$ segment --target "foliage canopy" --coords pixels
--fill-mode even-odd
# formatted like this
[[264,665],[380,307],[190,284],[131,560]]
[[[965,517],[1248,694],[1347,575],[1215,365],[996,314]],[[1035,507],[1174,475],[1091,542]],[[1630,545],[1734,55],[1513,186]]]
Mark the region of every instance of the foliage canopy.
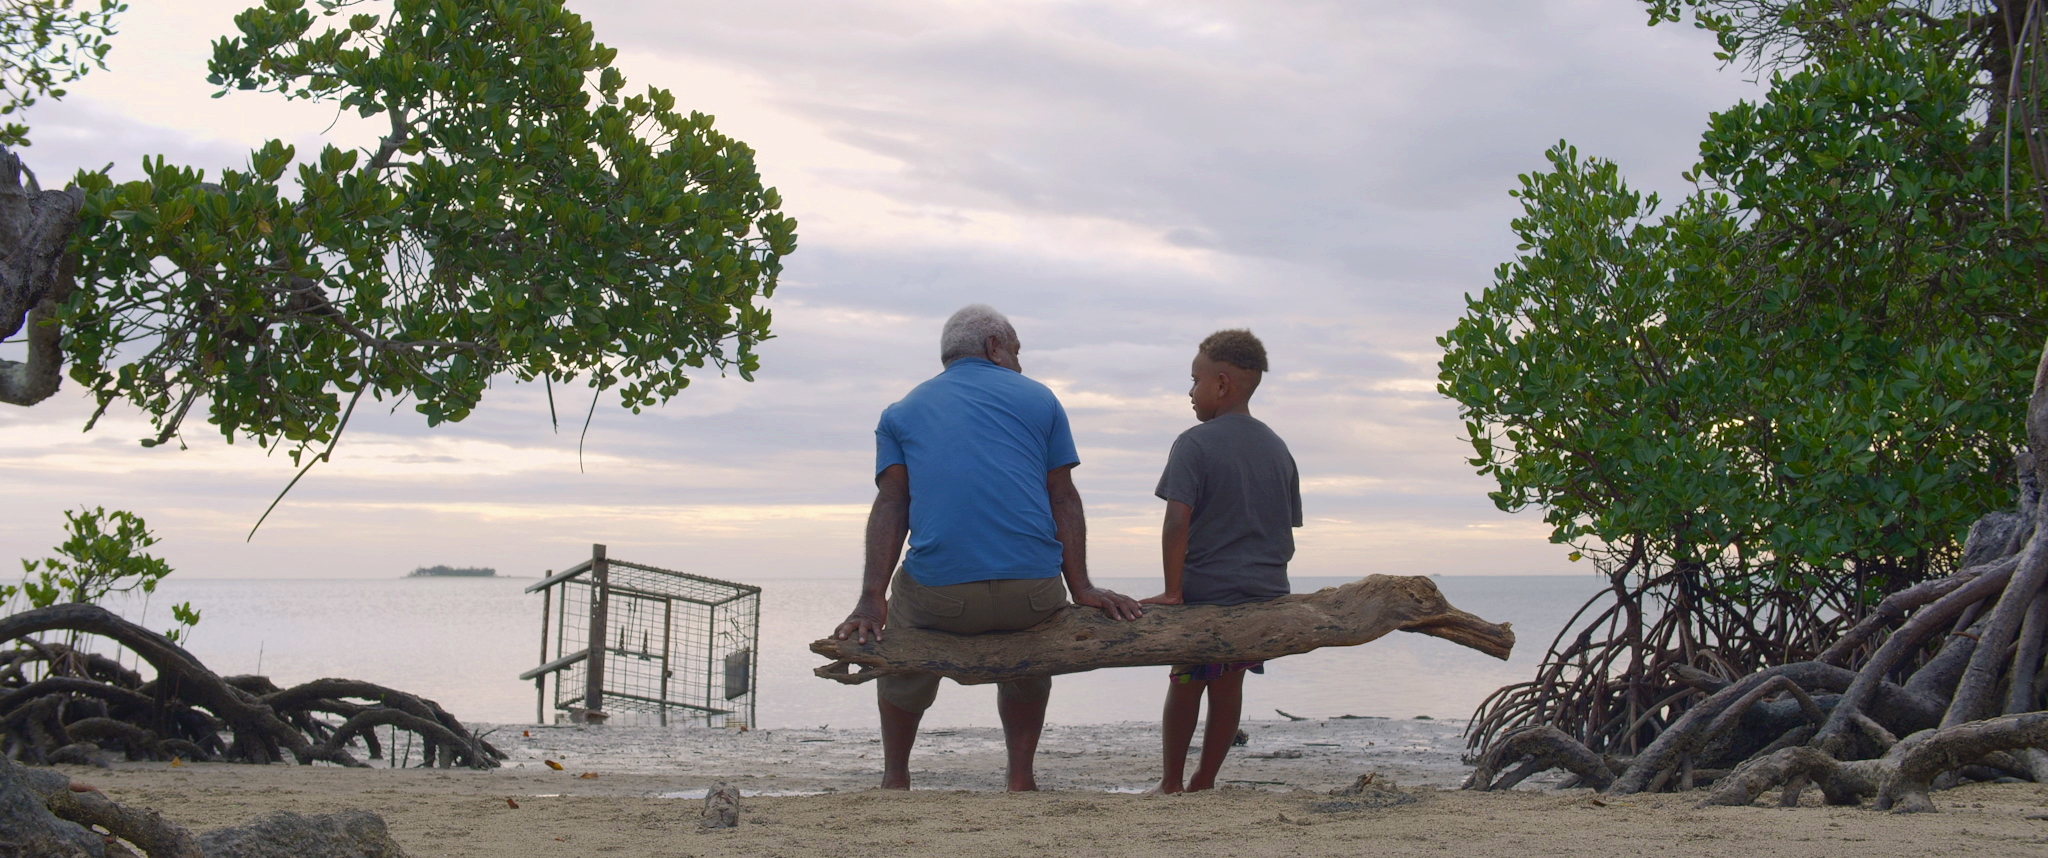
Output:
[[[114,33],[113,18],[128,7],[117,0],[98,0],[97,8],[78,6],[77,0],[0,0],[0,116],[14,116],[43,97],[60,98],[66,93],[61,87],[77,80],[95,68],[104,68],[104,58],[110,46],[105,39]],[[0,125],[0,146],[27,146],[29,127],[13,121]]]
[[552,383],[583,378],[636,411],[674,396],[706,365],[750,378],[772,317],[765,306],[796,236],[776,191],[761,184],[750,147],[715,131],[709,115],[677,113],[674,95],[657,88],[629,94],[612,50],[558,0],[468,2],[325,0],[316,14],[300,0],[268,0],[234,18],[238,34],[216,41],[209,69],[222,95],[248,90],[327,103],[389,126],[373,148],[302,153],[276,139],[252,151],[246,166],[215,173],[145,157],[143,181],[120,183],[87,171],[74,179],[86,195],[75,239],[77,286],[56,314],[69,375],[95,395],[101,412],[120,401],[148,412],[158,432],[146,445],[169,441],[195,406],[226,436],[286,447],[293,457],[334,441],[361,396],[409,402],[433,424],[465,418],[495,378]]
[[[2048,327],[2048,243],[2034,199],[2007,194],[2010,141],[1984,119],[1987,48],[1979,15],[1930,16],[1905,4],[1695,3],[1730,59],[1745,49],[1796,46],[1797,64],[1773,73],[1767,97],[1712,115],[1691,180],[1699,190],[1660,216],[1658,200],[1629,190],[1615,166],[1561,144],[1549,153],[1553,171],[1522,177],[1523,216],[1513,223],[1523,249],[1445,337],[1440,390],[1460,403],[1481,472],[1499,480],[1495,502],[1506,511],[1540,506],[1557,542],[1569,543],[1607,569],[1695,567],[1730,595],[1792,587],[1847,571],[1883,590],[1945,570],[1969,521],[2005,504],[2034,360]],[[1676,18],[1678,2],[1651,2],[1653,14]]]
[[[67,602],[98,604],[109,595],[137,590],[153,594],[161,580],[173,571],[167,562],[144,551],[159,541],[140,516],[119,509],[109,514],[103,507],[65,512],[67,539],[55,548],[58,556],[35,560],[22,560],[24,579],[20,585],[0,585],[0,610],[9,609],[16,598],[25,596],[26,609],[36,609]],[[173,605],[171,609],[176,626],[165,633],[173,643],[189,635],[189,629],[199,621],[201,613],[186,602]]]

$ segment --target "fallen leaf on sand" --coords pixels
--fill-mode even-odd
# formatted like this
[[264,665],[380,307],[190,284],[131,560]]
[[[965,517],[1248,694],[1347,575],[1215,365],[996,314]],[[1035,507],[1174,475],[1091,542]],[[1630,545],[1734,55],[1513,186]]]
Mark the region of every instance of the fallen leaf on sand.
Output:
[[520,807],[515,799],[509,797],[506,799],[508,806],[512,809],[517,809]]
[[563,769],[563,766],[559,763],[553,760],[544,760],[544,762],[548,768],[559,771]]
[[174,756],[169,764],[172,767],[183,767],[185,764],[182,758]]
[[532,737],[530,731],[522,731],[522,736],[528,738]]
[[1599,807],[1603,807],[1607,806],[1606,803],[1596,798],[1592,799],[1589,799],[1589,803],[1593,806]]
[[586,772],[576,776],[580,779],[595,779],[599,778],[599,774],[592,772]]

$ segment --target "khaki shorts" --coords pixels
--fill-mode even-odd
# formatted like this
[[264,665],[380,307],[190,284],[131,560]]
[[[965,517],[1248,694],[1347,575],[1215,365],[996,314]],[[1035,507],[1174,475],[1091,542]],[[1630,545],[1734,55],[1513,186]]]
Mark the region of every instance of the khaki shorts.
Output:
[[[887,627],[928,629],[958,634],[970,634],[1028,629],[1050,619],[1070,604],[1061,577],[991,580],[933,587],[921,585],[899,566],[892,580]],[[940,677],[933,674],[887,675],[877,679],[879,697],[906,711],[920,713],[929,708],[936,697]],[[998,683],[998,693],[1005,696],[1021,695],[1025,699],[1043,699],[1050,694],[1051,677],[1031,677]]]

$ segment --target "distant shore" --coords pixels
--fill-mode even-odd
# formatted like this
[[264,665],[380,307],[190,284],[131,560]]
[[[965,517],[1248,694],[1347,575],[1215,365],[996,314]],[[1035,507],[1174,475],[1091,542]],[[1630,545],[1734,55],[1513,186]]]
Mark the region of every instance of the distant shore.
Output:
[[496,577],[496,569],[489,567],[451,567],[442,565],[427,567],[418,567],[405,577],[411,578],[424,577]]
[[[2035,784],[1975,785],[1935,794],[1944,813],[1896,816],[1852,808],[1692,808],[1699,793],[1599,799],[1589,790],[1530,789],[1488,794],[1459,792],[1458,724],[1361,719],[1247,724],[1252,740],[1225,765],[1225,789],[1188,796],[1138,796],[1157,772],[1157,725],[1134,723],[1048,727],[1039,762],[1041,794],[1003,794],[1001,733],[993,729],[937,730],[922,739],[912,763],[918,789],[908,794],[872,790],[879,766],[873,728],[736,732],[689,728],[499,726],[491,738],[512,757],[494,771],[123,763],[111,771],[64,766],[66,774],[197,830],[236,824],[273,809],[312,813],[357,808],[378,812],[412,858],[601,855],[685,858],[830,855],[869,858],[1090,855],[1156,858],[1255,856],[1463,855],[1484,858],[1666,854],[1806,856],[2039,855],[2048,839],[2048,820],[2028,819],[2048,805],[2048,791]],[[744,793],[739,829],[704,832],[696,828],[705,790],[724,782]],[[1350,797],[1329,794],[1371,770],[1400,791]]]

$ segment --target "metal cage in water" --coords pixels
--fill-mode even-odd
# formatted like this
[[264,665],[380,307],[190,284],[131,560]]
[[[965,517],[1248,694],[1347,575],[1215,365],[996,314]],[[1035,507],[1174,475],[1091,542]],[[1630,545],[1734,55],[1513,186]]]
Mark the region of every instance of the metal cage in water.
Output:
[[536,684],[538,721],[545,722],[548,704],[565,713],[576,707],[605,712],[613,721],[667,723],[676,718],[717,726],[755,724],[760,588],[606,557],[605,545],[593,545],[592,558],[525,589],[543,594],[541,665],[520,675]]

